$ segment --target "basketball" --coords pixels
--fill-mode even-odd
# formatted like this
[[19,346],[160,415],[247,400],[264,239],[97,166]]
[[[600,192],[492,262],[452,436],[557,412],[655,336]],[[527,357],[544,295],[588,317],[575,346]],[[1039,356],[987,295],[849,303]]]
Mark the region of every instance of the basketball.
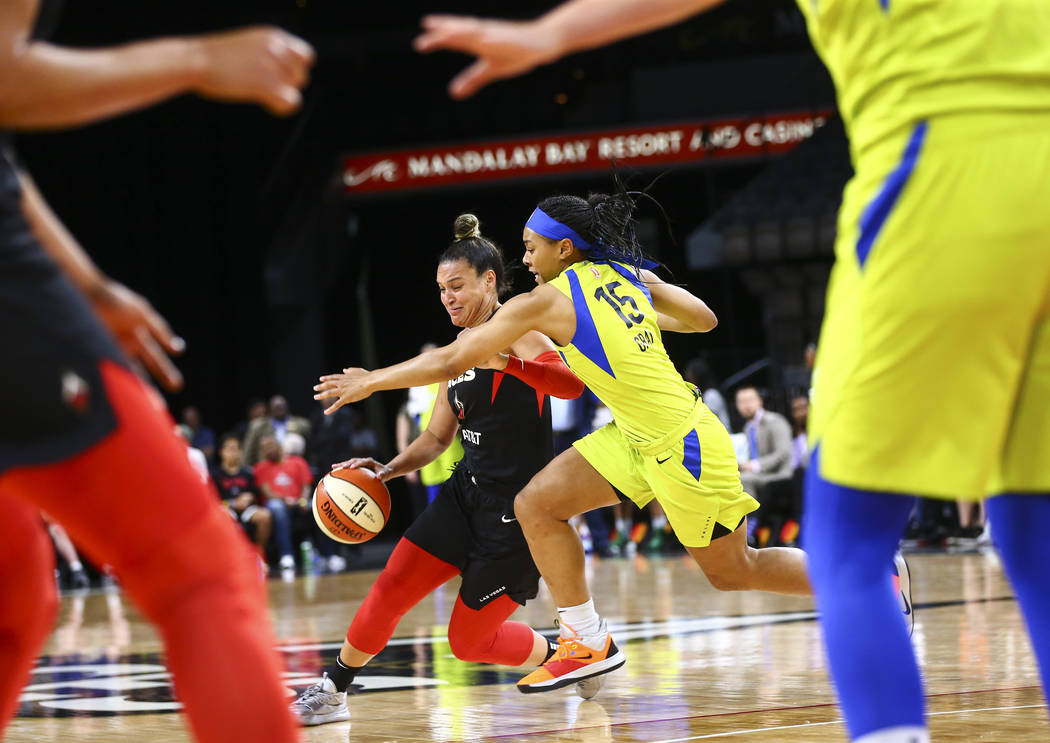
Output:
[[387,523],[391,506],[389,492],[381,480],[368,469],[337,469],[324,476],[316,486],[313,501],[313,514],[322,531],[335,541],[348,544],[365,542],[376,536]]

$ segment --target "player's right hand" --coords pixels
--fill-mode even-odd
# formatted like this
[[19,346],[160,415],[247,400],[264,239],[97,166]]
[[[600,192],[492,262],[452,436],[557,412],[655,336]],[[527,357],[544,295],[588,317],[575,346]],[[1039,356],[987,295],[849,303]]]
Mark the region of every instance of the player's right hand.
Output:
[[536,67],[553,61],[561,55],[560,45],[554,36],[534,22],[514,22],[445,15],[429,15],[422,20],[423,32],[414,41],[415,50],[424,53],[440,50],[457,51],[477,57],[476,61],[456,76],[449,86],[450,95],[456,99],[468,98],[486,85],[497,80],[520,75]]
[[276,115],[287,115],[298,109],[302,100],[300,91],[309,79],[309,69],[315,61],[315,51],[306,41],[275,27],[252,27],[244,29],[198,37],[193,40],[199,52],[195,80],[191,88],[201,96],[229,102],[254,102],[260,104]]
[[377,461],[372,458],[352,458],[352,459],[332,465],[332,470],[361,468],[371,470],[383,483],[390,478],[392,471],[390,467]]

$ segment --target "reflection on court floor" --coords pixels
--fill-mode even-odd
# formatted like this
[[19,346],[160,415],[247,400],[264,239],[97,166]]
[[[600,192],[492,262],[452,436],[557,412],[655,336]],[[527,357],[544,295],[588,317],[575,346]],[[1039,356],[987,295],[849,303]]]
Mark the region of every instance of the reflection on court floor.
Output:
[[[596,603],[629,658],[594,701],[583,702],[568,689],[540,695],[522,695],[513,687],[522,669],[464,663],[451,656],[444,632],[459,585],[450,582],[404,617],[394,641],[359,676],[349,703],[352,721],[304,730],[305,741],[654,741],[718,740],[805,741],[846,739],[826,676],[818,625],[810,599],[714,591],[688,558],[636,559],[589,563]],[[918,615],[914,641],[928,682],[930,721],[935,740],[1047,740],[1046,707],[1012,594],[993,555],[921,555],[912,559]],[[188,741],[156,636],[117,592],[64,597],[58,628],[36,667],[6,741]],[[312,682],[322,664],[338,651],[347,626],[376,573],[368,572],[271,583],[271,603],[289,694]],[[552,606],[543,593],[514,616],[551,635]]]

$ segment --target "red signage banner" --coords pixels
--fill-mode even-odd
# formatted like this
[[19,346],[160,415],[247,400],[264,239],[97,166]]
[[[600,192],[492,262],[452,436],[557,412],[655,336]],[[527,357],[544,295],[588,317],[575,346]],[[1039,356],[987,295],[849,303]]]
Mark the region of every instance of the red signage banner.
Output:
[[824,110],[593,131],[371,153],[349,154],[343,162],[343,185],[348,194],[367,194],[566,173],[574,173],[608,169],[611,162],[629,168],[691,164],[707,160],[753,157],[786,152],[814,134],[834,112]]

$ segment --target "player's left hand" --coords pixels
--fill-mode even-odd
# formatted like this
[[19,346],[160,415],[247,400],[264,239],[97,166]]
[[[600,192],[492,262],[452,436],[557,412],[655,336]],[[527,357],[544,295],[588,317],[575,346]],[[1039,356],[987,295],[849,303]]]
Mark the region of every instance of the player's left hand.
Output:
[[315,394],[314,399],[319,400],[336,398],[335,402],[323,411],[327,416],[347,404],[367,398],[372,393],[366,386],[367,377],[372,372],[359,368],[345,368],[342,373],[321,376],[319,384],[314,386]]
[[139,362],[168,390],[173,392],[181,389],[183,382],[182,375],[169,358],[169,354],[181,354],[185,347],[185,342],[173,332],[168,324],[146,299],[116,281],[106,280],[89,295],[102,322],[108,327],[124,350],[132,359]]

